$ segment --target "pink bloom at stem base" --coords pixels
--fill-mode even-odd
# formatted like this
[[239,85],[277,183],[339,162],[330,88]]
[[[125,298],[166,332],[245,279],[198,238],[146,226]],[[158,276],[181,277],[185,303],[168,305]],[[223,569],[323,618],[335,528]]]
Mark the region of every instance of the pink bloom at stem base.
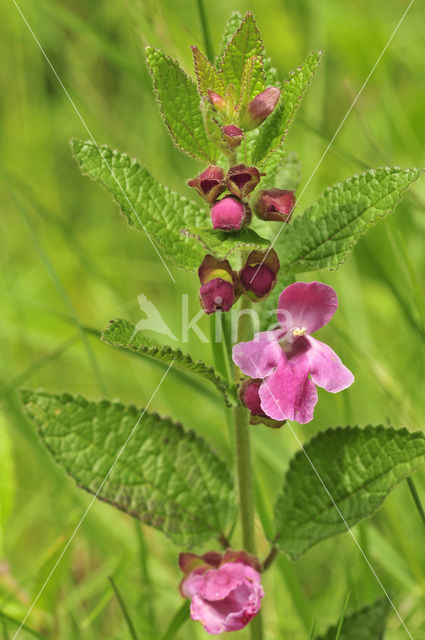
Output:
[[350,386],[354,382],[354,377],[331,348],[310,335],[330,321],[339,305],[335,291],[329,286],[319,282],[306,283],[296,282],[285,289],[280,296],[277,316],[280,328],[256,334],[253,340],[235,345],[233,349],[233,360],[243,373],[254,378],[261,378],[263,382],[258,390],[261,408],[267,416],[275,420],[294,420],[300,423],[307,423],[313,419],[314,408],[318,399],[316,385],[334,394]]
[[204,627],[205,631],[210,634],[220,634],[224,632],[240,630],[246,626],[259,612],[264,593],[260,581],[261,566],[257,558],[243,551],[233,551],[229,550],[223,554],[213,551],[200,556],[188,553],[180,554],[179,561],[180,567],[185,574],[180,586],[180,590],[183,596],[191,600],[190,610],[192,619],[200,621]]

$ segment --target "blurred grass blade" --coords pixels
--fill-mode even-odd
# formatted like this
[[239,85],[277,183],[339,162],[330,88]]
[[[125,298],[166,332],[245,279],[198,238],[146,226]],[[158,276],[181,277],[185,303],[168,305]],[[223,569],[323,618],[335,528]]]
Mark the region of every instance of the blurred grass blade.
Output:
[[344,621],[347,608],[351,592],[349,591],[346,598],[341,614],[339,623],[336,635],[335,640],[339,640],[341,635],[342,627]]
[[99,388],[102,393],[106,393],[106,388],[98,365],[88,339],[82,327],[76,312],[60,279],[58,274],[46,252],[36,232],[26,209],[21,201],[19,200],[6,175],[2,172],[12,199],[17,209],[26,223],[33,241],[34,246],[45,266],[57,290],[80,333],[82,340],[87,352],[88,358],[93,370],[94,375],[98,382]]
[[146,618],[150,629],[153,633],[157,628],[157,624],[154,605],[154,586],[152,583],[148,565],[149,551],[142,525],[137,521],[135,521],[135,529],[139,547],[139,553],[141,574],[143,585],[143,591],[142,595]]
[[116,597],[124,617],[131,636],[135,640],[139,640],[139,639],[129,613],[127,607],[121,594],[119,590],[112,577],[113,576],[108,576],[108,578],[114,591]]
[[423,507],[418,493],[415,486],[414,482],[412,478],[408,477],[407,480],[408,485],[413,499],[416,507],[423,523],[425,526],[425,512]]
[[18,631],[19,628],[27,633],[32,636],[41,640],[48,640],[46,636],[43,635],[37,631],[32,629],[23,623],[21,626],[21,622],[17,620],[11,616],[0,610],[0,615],[3,621],[6,621],[16,626]]
[[175,638],[176,634],[182,625],[189,619],[190,613],[190,603],[187,599],[178,610],[174,616],[166,632],[162,637],[161,640],[171,640]]
[[214,52],[209,29],[208,21],[204,5],[203,0],[197,0],[198,9],[202,30],[204,42],[205,50],[207,56],[210,62],[214,62]]
[[8,634],[5,620],[2,613],[0,612],[1,623],[2,629],[3,640],[9,640],[9,638]]

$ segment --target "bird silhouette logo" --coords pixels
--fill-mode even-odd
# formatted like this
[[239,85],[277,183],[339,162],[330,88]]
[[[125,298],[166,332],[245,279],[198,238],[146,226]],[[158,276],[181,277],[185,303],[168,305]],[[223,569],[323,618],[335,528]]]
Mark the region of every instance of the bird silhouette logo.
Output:
[[130,343],[132,341],[137,333],[141,331],[151,331],[165,335],[176,341],[178,340],[174,333],[171,330],[163,319],[156,306],[143,294],[138,294],[138,303],[141,310],[145,315],[146,317],[138,322],[130,339]]

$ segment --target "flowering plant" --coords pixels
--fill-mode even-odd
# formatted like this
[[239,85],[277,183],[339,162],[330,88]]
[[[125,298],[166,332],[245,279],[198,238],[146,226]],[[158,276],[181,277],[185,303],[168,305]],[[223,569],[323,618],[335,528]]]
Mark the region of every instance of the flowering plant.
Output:
[[[308,86],[318,68],[321,52],[314,52],[281,83],[271,65],[251,12],[244,17],[233,14],[226,28],[221,52],[215,62],[193,46],[196,82],[184,73],[179,64],[157,49],[146,47],[146,59],[163,119],[176,146],[204,164],[198,175],[187,180],[195,199],[189,200],[162,185],[137,161],[104,145],[74,140],[71,147],[80,169],[111,192],[132,227],[145,233],[171,277],[169,264],[198,274],[200,306],[213,320],[212,328],[221,323],[224,342],[211,337],[215,367],[194,359],[180,348],[159,344],[127,320],[113,320],[102,334],[103,342],[167,366],[164,377],[172,367],[214,385],[232,418],[236,473],[200,436],[149,410],[149,404],[142,410],[113,401],[91,402],[80,396],[23,390],[23,405],[52,456],[84,489],[169,536],[180,549],[181,595],[190,602],[190,614],[210,635],[239,630],[248,625],[253,640],[263,638],[262,602],[268,602],[264,573],[281,552],[294,561],[322,540],[341,533],[374,513],[391,489],[425,461],[425,439],[422,433],[378,426],[329,428],[302,445],[290,422],[310,423],[320,387],[334,394],[350,387],[355,377],[329,346],[311,335],[329,322],[339,306],[334,288],[317,281],[295,281],[299,273],[338,268],[365,230],[393,210],[403,193],[420,174],[418,169],[381,168],[367,171],[329,188],[303,213],[295,215],[297,183],[289,173],[283,179],[280,170],[288,165],[285,137]],[[265,526],[260,509],[255,514],[249,431],[265,427],[290,429],[300,444],[275,503],[273,527]],[[267,531],[268,553],[260,557],[255,524]],[[227,319],[239,303],[237,335],[233,346]],[[254,304],[259,310],[261,330],[253,335],[250,316]],[[270,326],[270,309],[277,313],[278,326]],[[203,555],[188,552],[209,543]],[[387,610],[378,607],[383,621]]]

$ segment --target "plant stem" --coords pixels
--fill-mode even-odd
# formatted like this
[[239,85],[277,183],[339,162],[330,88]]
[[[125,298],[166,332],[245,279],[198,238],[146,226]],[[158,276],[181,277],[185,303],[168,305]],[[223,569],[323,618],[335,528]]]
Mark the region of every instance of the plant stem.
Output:
[[266,571],[272,564],[278,555],[279,553],[279,549],[275,546],[273,546],[270,551],[263,563],[263,570]]
[[417,508],[419,514],[423,523],[424,523],[425,526],[425,512],[423,507],[419,496],[414,483],[412,479],[408,476],[407,481],[408,485],[413,499]]
[[214,53],[211,39],[209,29],[208,23],[204,6],[203,0],[197,0],[197,2],[200,19],[203,35],[205,50],[208,59],[212,62],[214,61]]
[[[217,329],[220,327],[219,323],[222,322],[222,312],[219,311],[209,316],[210,320],[210,340],[212,352],[213,353],[214,365],[217,370],[225,379],[230,381],[230,380],[225,353],[225,349],[223,341],[223,328],[221,323],[221,329]],[[216,340],[221,337],[220,341]]]
[[[254,502],[249,428],[248,419],[248,412],[246,408],[240,406],[233,409],[234,415],[236,458],[239,498],[239,505],[242,533],[243,547],[247,552],[255,554],[254,507]],[[238,325],[238,342],[248,340],[251,336],[251,320],[249,314],[243,312],[249,310],[251,302],[244,297],[241,304]],[[252,640],[262,640],[262,623],[260,612],[252,621],[249,626]]]

